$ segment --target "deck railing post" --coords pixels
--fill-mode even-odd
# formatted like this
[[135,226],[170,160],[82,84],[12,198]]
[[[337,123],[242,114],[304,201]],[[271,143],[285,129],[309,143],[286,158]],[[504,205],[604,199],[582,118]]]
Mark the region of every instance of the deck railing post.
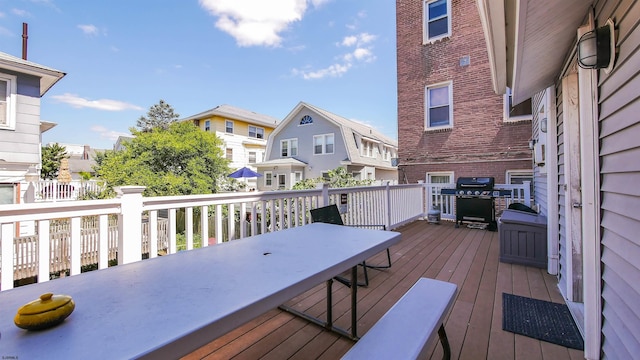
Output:
[[386,210],[385,219],[385,227],[386,229],[390,229],[391,223],[391,203],[392,205],[391,198],[391,194],[390,181],[388,181],[387,180],[385,189],[386,197],[386,201],[385,212]]
[[121,210],[118,216],[118,264],[125,264],[141,260],[142,258],[142,205],[144,186],[122,186],[114,189],[121,200]]
[[525,205],[530,206],[531,206],[531,196],[530,192],[531,186],[530,188],[531,182],[532,181],[523,181],[524,189],[524,201]]
[[328,183],[324,183],[320,185],[317,186],[321,188],[322,192],[321,193],[321,204],[318,205],[318,207],[328,206],[330,204],[329,201],[329,191],[328,193],[329,188],[329,184]]

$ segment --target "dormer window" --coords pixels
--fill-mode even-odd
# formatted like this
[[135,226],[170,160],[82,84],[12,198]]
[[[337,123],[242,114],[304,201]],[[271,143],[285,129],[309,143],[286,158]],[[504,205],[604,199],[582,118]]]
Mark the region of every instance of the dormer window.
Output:
[[311,124],[313,123],[313,119],[308,115],[306,115],[301,118],[299,125],[304,125]]

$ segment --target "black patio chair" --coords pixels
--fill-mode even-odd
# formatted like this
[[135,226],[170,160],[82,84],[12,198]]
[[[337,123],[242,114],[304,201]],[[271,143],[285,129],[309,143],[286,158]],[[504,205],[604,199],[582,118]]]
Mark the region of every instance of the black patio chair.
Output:
[[[310,210],[312,222],[316,222],[340,225],[345,225],[339,212],[337,205],[334,204]],[[386,251],[387,255],[387,265],[368,265],[365,260],[360,264],[363,268],[364,280],[363,282],[357,282],[357,286],[368,286],[369,282],[367,268],[378,269],[383,269],[390,268],[392,264],[390,255],[390,251],[387,247]],[[384,225],[373,224],[365,225],[356,225],[350,224],[346,226],[368,228],[386,230],[386,226]],[[349,287],[351,286],[351,281],[341,276],[337,276],[333,279]]]

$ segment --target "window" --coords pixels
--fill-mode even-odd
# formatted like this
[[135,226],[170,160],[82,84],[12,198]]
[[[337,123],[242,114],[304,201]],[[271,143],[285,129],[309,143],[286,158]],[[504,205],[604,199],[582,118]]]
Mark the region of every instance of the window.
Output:
[[234,125],[233,121],[227,120],[225,122],[225,132],[228,133],[233,133],[234,131]]
[[513,105],[511,89],[507,88],[506,94],[504,96],[504,121],[509,121],[532,120],[532,103],[530,98],[517,105]]
[[196,127],[200,127],[200,120],[194,120],[194,124]]
[[330,154],[334,153],[334,134],[325,134],[323,135],[318,135],[314,136],[314,154]]
[[248,155],[248,162],[251,164],[255,164],[256,162],[256,152],[249,152]]
[[442,38],[449,36],[451,32],[451,23],[449,18],[451,13],[450,5],[450,1],[446,0],[424,0],[423,7],[424,24],[423,29],[423,43],[429,43]]
[[205,123],[205,131],[208,131],[206,132],[210,131],[210,120],[206,120]]
[[281,140],[281,157],[290,157],[299,155],[297,153],[298,143],[297,139],[283,139],[285,140]]
[[321,175],[322,178],[327,181],[330,181],[331,179],[328,172],[322,172]]
[[453,172],[427,172],[426,175],[426,179],[427,183],[449,184],[454,183],[454,179],[453,181],[454,176]]
[[293,184],[297,184],[296,183],[302,180],[302,172],[300,171],[295,171],[293,175]]
[[226,159],[230,161],[233,161],[233,149],[231,148],[226,148]]
[[425,128],[428,129],[452,127],[453,123],[452,94],[452,86],[451,82],[442,84],[438,84],[426,87],[425,94],[425,102],[426,106],[425,113],[426,117],[425,122]]
[[362,151],[361,155],[365,157],[375,157],[375,149],[376,145],[373,142],[365,140],[362,140],[362,145],[361,147]]
[[286,175],[284,174],[278,174],[278,189],[286,189]]
[[264,139],[264,128],[261,128],[249,125],[249,137],[257,138],[260,139]]
[[313,119],[308,115],[304,115],[301,119],[299,123],[299,125],[304,125],[311,124],[313,123]]
[[272,185],[272,172],[269,172],[265,171],[264,175],[265,187],[271,187]]
[[16,115],[16,108],[15,104],[16,98],[16,89],[17,77],[12,75],[0,74],[0,129],[15,129]]

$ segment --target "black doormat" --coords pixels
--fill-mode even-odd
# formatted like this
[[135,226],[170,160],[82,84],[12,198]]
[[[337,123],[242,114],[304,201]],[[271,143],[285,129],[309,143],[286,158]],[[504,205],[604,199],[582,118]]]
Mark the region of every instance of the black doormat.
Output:
[[503,293],[503,330],[519,334],[566,347],[580,350],[584,350],[584,345],[582,337],[566,305]]

